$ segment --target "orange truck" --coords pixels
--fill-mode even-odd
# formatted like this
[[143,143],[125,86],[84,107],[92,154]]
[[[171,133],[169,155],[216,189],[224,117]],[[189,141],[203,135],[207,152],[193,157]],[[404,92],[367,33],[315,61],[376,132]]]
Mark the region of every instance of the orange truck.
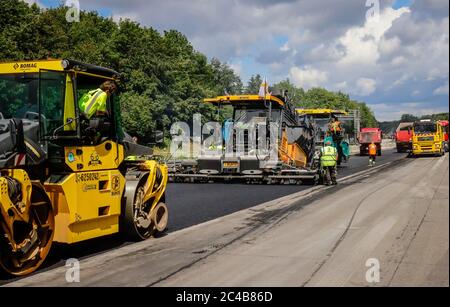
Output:
[[396,131],[395,137],[397,152],[400,153],[408,152],[412,150],[412,130],[414,123],[412,122],[403,122],[405,123],[400,123]]
[[382,136],[382,132],[380,128],[362,128],[360,132],[359,138],[360,148],[360,154],[361,156],[368,155],[369,145],[373,142],[377,147],[377,155],[381,157],[382,149],[381,151]]

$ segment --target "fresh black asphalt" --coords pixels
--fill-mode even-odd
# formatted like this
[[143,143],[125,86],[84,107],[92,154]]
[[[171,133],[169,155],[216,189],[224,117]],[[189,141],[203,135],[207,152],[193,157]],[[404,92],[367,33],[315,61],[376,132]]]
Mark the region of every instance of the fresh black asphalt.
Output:
[[[291,194],[310,188],[312,186],[284,185],[271,185],[212,183],[197,184],[173,183],[168,186],[166,197],[170,212],[168,233],[178,230],[214,219],[241,210]],[[358,172],[368,168],[368,157],[352,156],[348,163],[344,163],[338,170],[338,177],[344,177]],[[380,164],[384,163],[405,157],[405,154],[399,154],[395,151],[391,149],[384,151],[382,156],[377,157],[377,163]]]

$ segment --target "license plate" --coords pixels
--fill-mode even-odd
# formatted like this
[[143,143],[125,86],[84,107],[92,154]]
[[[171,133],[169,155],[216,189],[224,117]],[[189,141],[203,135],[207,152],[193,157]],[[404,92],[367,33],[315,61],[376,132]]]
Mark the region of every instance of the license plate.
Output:
[[225,167],[223,168],[238,168],[239,165],[238,162],[224,162],[223,166]]

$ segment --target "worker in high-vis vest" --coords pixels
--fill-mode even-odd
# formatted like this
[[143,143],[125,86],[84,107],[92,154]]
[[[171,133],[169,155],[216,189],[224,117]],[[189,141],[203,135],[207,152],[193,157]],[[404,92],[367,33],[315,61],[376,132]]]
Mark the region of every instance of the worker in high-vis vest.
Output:
[[378,149],[376,145],[375,145],[373,141],[369,146],[368,150],[369,152],[369,166],[374,166],[377,154]]
[[324,146],[321,150],[321,165],[324,172],[324,183],[327,185],[334,184],[332,185],[337,185],[337,167],[338,153],[336,148],[332,145],[331,141],[327,141]]
[[331,122],[329,124],[329,129],[332,134],[340,134],[342,131],[342,126],[340,121],[335,117],[334,116],[331,120]]
[[107,115],[107,101],[110,96],[117,90],[116,84],[112,81],[105,81],[98,89],[90,91],[82,96],[82,97],[79,101],[79,107],[81,112],[85,115],[88,120],[94,117],[103,117]]

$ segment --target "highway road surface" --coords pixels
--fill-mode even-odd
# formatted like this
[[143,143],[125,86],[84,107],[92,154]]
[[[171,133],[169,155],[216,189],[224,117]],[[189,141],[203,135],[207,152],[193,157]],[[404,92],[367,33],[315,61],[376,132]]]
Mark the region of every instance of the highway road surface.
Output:
[[[212,184],[168,184],[166,200],[169,207],[169,225],[165,235],[189,227],[245,209],[288,195],[309,189],[312,186],[301,186],[279,185],[271,186],[263,185],[231,184],[216,183]],[[119,234],[107,237],[91,240],[70,246],[54,244],[51,252],[46,262],[40,272],[63,266],[68,258],[84,259],[135,243],[125,240]],[[368,168],[368,157],[352,156],[348,163],[339,169],[338,177],[348,176]],[[392,149],[386,149],[378,162],[380,164],[405,158],[406,154],[398,154]],[[0,285],[19,279],[0,275]]]
[[[172,228],[166,236],[154,240],[119,246],[97,255],[86,257],[81,260],[81,282],[77,284],[67,283],[65,279],[66,268],[60,266],[42,271],[30,277],[17,280],[6,285],[17,286],[200,286],[449,286],[449,240],[448,229],[449,161],[448,156],[441,158],[398,159],[396,154],[389,164],[346,179],[337,187],[328,188],[324,187],[300,188],[296,191],[288,191],[291,187],[279,187],[288,196],[230,214],[222,213],[221,217],[176,231]],[[203,193],[224,189],[214,185],[206,185]],[[171,189],[188,189],[191,187],[174,185]],[[273,191],[278,190],[273,187],[261,186]],[[237,195],[228,193],[231,200]],[[361,158],[361,168],[366,161]],[[244,186],[256,189],[260,186]],[[257,194],[260,198],[271,197]],[[172,215],[178,211],[173,207]],[[198,221],[208,218],[207,214]],[[189,223],[196,224],[194,219]]]
[[[311,186],[281,185],[272,186],[264,185],[233,184],[221,183],[214,183],[212,184],[169,184],[167,192],[167,201],[170,207],[169,228],[169,232],[175,231],[244,209],[291,194],[311,188]],[[338,172],[340,178],[368,169],[368,157],[352,156],[348,163],[342,165]],[[405,158],[407,154],[399,154],[392,149],[386,149],[376,163],[380,164]]]

